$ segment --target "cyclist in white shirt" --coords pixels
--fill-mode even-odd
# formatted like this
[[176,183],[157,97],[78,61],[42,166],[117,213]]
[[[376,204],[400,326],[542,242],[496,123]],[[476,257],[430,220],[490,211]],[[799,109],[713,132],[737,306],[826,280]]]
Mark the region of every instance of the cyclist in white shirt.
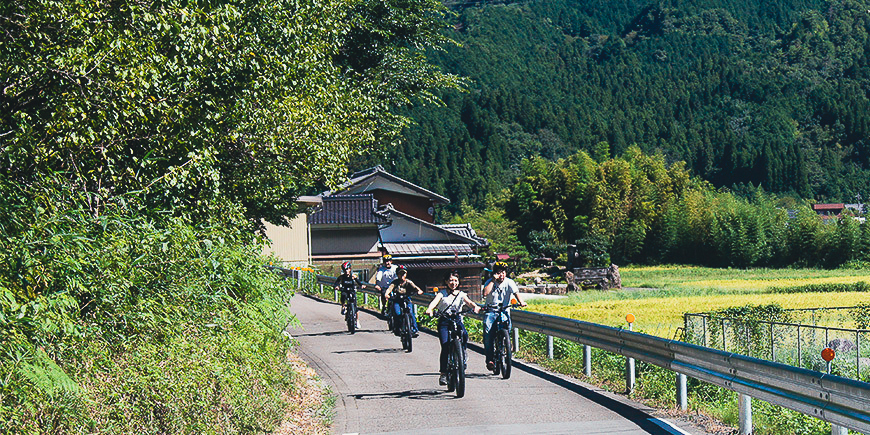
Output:
[[[439,313],[449,312],[451,310],[458,312],[463,304],[470,306],[475,313],[479,313],[480,307],[468,298],[467,294],[459,289],[460,280],[458,271],[451,271],[445,277],[445,284],[447,288],[441,290],[437,292],[435,297],[426,310],[426,314],[431,316],[436,307]],[[448,347],[449,322],[453,321],[444,317],[438,317],[438,330],[441,344],[440,363],[440,370],[439,385],[447,385],[447,362],[449,350]],[[463,354],[465,351],[468,336],[460,315],[457,322],[462,338]]]
[[392,255],[386,254],[382,257],[383,264],[379,266],[375,273],[373,282],[376,288],[380,293],[384,316],[388,313],[388,305],[385,295],[385,291],[393,281],[397,278],[396,271],[396,266],[392,264]]
[[[493,309],[510,305],[512,297],[516,299],[517,303],[524,307],[527,305],[521,298],[518,287],[512,279],[506,277],[508,265],[503,262],[496,262],[493,266],[493,272],[492,277],[484,284],[483,295],[485,299],[485,307],[489,309]],[[484,315],[484,332],[483,337],[485,352],[487,370],[494,370],[493,342],[495,335],[498,331],[494,331],[492,327],[499,315],[505,315],[510,328],[510,310],[501,313],[489,311]]]

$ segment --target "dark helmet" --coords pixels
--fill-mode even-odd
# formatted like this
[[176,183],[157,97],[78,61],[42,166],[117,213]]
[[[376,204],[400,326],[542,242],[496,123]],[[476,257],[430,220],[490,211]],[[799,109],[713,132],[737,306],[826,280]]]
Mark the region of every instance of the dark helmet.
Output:
[[396,274],[399,275],[405,275],[407,272],[407,268],[403,265],[397,265],[396,270]]
[[342,272],[344,272],[351,269],[352,266],[350,262],[346,261],[341,264],[341,268]]
[[460,274],[459,270],[455,269],[448,271],[444,276],[444,280],[445,284],[449,280],[451,276],[455,276],[459,279],[460,278]]
[[504,262],[500,261],[499,261],[495,263],[494,263],[492,267],[493,272],[496,273],[508,270],[508,264]]

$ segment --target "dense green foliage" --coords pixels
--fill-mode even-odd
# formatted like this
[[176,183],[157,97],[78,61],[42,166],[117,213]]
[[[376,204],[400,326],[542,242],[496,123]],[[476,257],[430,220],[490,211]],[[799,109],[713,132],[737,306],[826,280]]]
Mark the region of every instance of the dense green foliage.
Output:
[[127,3],[71,1],[4,2],[0,8],[0,50],[4,64],[0,72],[0,134],[3,144],[0,166],[8,179],[27,185],[48,172],[60,172],[80,190],[96,194],[91,208],[98,210],[100,199],[141,189],[148,204],[201,220],[229,204],[241,204],[243,213],[256,225],[262,217],[277,224],[296,213],[294,198],[318,185],[330,187],[342,181],[348,158],[378,143],[393,140],[406,120],[390,112],[421,97],[431,99],[430,88],[457,83],[425,62],[421,51],[443,39],[440,3],[429,0],[407,2],[334,0],[328,5],[309,1],[247,2],[224,1],[203,3],[180,1]]
[[474,6],[457,3],[452,35],[461,43],[438,56],[438,61],[446,70],[473,79],[469,93],[445,93],[446,107],[413,110],[412,117],[419,123],[407,129],[407,141],[387,152],[388,169],[460,201],[482,209],[487,194],[498,192],[512,181],[523,158],[539,155],[553,160],[583,150],[600,162],[609,156],[621,156],[634,144],[646,153],[661,152],[669,162],[685,160],[687,171],[718,186],[751,185],[773,192],[832,202],[852,202],[859,193],[866,198],[870,192],[870,119],[866,83],[870,69],[870,3],[863,0],[781,0],[762,3],[742,0],[590,2],[557,0]]
[[836,267],[848,262],[870,261],[870,223],[860,223],[850,217],[830,221],[828,225],[806,205],[797,207],[796,216],[791,219],[775,199],[760,189],[749,189],[746,197],[715,189],[710,184],[691,177],[681,162],[669,166],[662,155],[645,155],[636,147],[630,147],[622,157],[597,162],[583,152],[555,162],[541,158],[533,158],[522,162],[519,175],[506,206],[507,216],[517,222],[520,239],[528,245],[531,235],[545,232],[557,241],[583,244],[603,238],[612,261],[618,264],[635,263],[665,263],[747,267],[799,265],[805,266]]
[[290,292],[263,267],[261,240],[253,232],[265,220],[280,224],[297,213],[295,198],[318,186],[331,187],[343,181],[348,159],[380,143],[393,141],[407,120],[392,111],[418,101],[434,101],[433,88],[458,86],[459,81],[426,62],[425,51],[443,42],[443,5],[431,0],[232,1],[189,2],[184,0],[123,2],[33,0],[0,4],[0,433],[258,433],[271,430],[282,418],[293,379],[285,357],[290,345],[280,333],[290,320],[286,305]]

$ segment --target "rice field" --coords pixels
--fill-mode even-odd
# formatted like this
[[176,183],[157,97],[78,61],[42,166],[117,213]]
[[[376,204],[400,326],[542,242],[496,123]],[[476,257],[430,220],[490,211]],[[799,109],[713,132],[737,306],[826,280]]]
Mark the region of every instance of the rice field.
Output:
[[583,291],[558,300],[533,300],[530,310],[612,326],[627,326],[625,316],[629,313],[635,314],[634,330],[672,339],[678,328],[683,326],[683,314],[687,312],[702,312],[738,306],[777,304],[785,308],[802,308],[848,306],[870,302],[870,293],[862,292],[786,293],[771,293],[771,288],[795,287],[816,284],[851,284],[861,281],[870,283],[870,270],[770,269],[717,269],[683,266],[661,266],[657,267],[625,267],[620,269],[624,290],[610,291]]

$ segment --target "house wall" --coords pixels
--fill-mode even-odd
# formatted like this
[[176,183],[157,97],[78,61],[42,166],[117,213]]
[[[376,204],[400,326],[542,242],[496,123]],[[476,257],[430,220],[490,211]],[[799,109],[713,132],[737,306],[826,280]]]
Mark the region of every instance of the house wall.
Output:
[[271,242],[264,245],[263,250],[264,255],[274,254],[286,266],[303,266],[308,264],[309,260],[309,244],[307,226],[307,215],[304,213],[299,213],[296,217],[291,220],[289,227],[280,226],[276,226],[266,222],[266,235]]
[[389,191],[381,190],[375,190],[370,192],[378,202],[379,206],[391,203],[395,209],[430,223],[434,223],[434,216],[429,214],[428,209],[433,206],[432,200],[426,198]]
[[432,228],[417,221],[412,221],[406,218],[392,214],[393,221],[391,225],[380,232],[384,243],[407,243],[430,242],[448,242],[455,239],[457,243],[466,243],[466,241],[458,236],[451,238],[450,235]]
[[365,254],[363,253],[378,252],[378,231],[376,227],[368,228],[330,229],[329,230],[312,228],[311,236],[312,238],[312,255]]

